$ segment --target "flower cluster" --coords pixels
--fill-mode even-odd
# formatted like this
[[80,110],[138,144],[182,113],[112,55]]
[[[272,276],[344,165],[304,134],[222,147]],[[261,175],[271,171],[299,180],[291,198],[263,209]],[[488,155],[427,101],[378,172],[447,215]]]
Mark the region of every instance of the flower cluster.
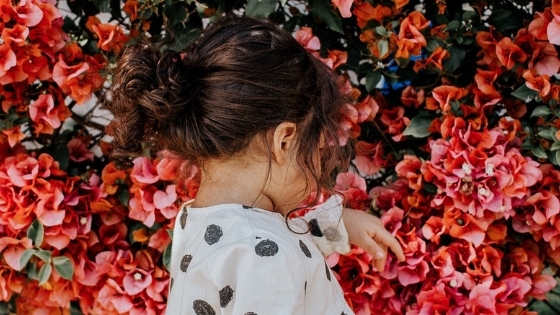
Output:
[[119,170],[105,158],[111,143],[103,136],[113,128],[94,119],[100,100],[104,99],[119,50],[140,36],[164,49],[183,50],[193,42],[195,35],[224,12],[244,7],[245,14],[281,23],[307,51],[338,73],[338,84],[347,101],[342,114],[340,140],[354,155],[349,172],[336,174],[336,190],[344,195],[347,206],[376,214],[404,248],[406,260],[400,263],[390,253],[383,273],[371,266],[372,257],[356,246],[348,255],[334,254],[326,258],[356,314],[506,314],[529,315],[551,312],[544,300],[557,284],[554,276],[560,261],[560,117],[558,102],[560,95],[560,0],[522,6],[513,1],[333,0],[330,7],[322,1],[264,1],[256,6],[242,0],[233,7],[214,7],[210,1],[165,2],[125,1],[67,2],[72,14],[64,16],[52,0],[0,0],[0,301],[14,314],[163,314],[166,304],[169,284],[170,234],[181,203],[196,197],[199,175],[197,168],[145,147],[145,156],[134,158],[131,169]]

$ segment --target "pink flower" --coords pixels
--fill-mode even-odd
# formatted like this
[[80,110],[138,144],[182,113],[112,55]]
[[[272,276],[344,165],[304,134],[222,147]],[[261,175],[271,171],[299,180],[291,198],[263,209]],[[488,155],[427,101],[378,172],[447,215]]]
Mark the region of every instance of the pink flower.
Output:
[[14,270],[19,271],[25,266],[20,266],[20,259],[22,255],[25,250],[32,247],[32,243],[30,239],[26,237],[21,239],[17,239],[10,237],[0,237],[0,252],[4,258],[7,264]]
[[123,285],[125,290],[127,294],[132,295],[136,295],[142,291],[151,284],[152,280],[152,275],[146,271],[141,269],[135,268],[126,274],[123,280]]
[[356,168],[362,173],[368,175],[372,175],[377,173],[385,166],[386,162],[383,156],[383,151],[382,142],[378,142],[374,144],[363,141],[358,141],[356,148],[356,154],[355,158]]
[[352,16],[350,9],[353,3],[353,0],[332,0],[333,5],[339,9],[340,13],[343,18],[348,18]]
[[159,179],[157,172],[149,158],[145,157],[139,157],[133,160],[133,165],[134,163],[133,169],[130,175],[131,178],[134,183],[145,184],[152,184],[158,181]]
[[69,152],[69,159],[75,162],[92,161],[94,160],[94,156],[93,152],[89,151],[86,145],[89,143],[89,139],[74,138],[69,141],[67,145]]
[[308,27],[302,27],[297,31],[295,33],[295,39],[307,50],[312,52],[320,49],[321,45],[319,40],[318,37],[314,36],[312,32],[312,29]]
[[355,209],[363,209],[365,206],[365,201],[368,200],[368,196],[366,192],[366,184],[365,179],[356,174],[351,172],[345,173],[338,173],[336,180],[336,184],[334,190],[344,195],[345,202],[349,203],[348,206]]
[[43,128],[37,128],[36,133],[40,132],[47,133],[51,133],[57,128],[61,127],[61,121],[67,117],[66,108],[64,104],[61,105],[64,106],[65,110],[61,110],[59,105],[55,107],[54,100],[51,94],[41,94],[38,99],[29,105],[29,112],[31,120]]

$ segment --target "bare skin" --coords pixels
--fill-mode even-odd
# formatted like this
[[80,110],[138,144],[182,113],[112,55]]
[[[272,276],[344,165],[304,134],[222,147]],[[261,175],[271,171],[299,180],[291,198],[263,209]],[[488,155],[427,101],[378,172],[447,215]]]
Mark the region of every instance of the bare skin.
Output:
[[[284,122],[267,134],[266,140],[257,137],[243,153],[226,159],[219,159],[204,161],[200,187],[192,207],[205,207],[220,204],[233,203],[249,205],[263,209],[278,212],[285,215],[292,209],[296,208],[309,194],[311,189],[307,186],[306,175],[299,167],[296,160],[297,136],[297,127],[294,123]],[[394,252],[399,260],[404,261],[404,253],[398,242],[384,227],[379,219],[364,212],[351,209],[343,209],[343,220],[349,235],[349,242],[362,248],[372,256],[374,264],[378,271],[383,271],[389,247]],[[271,161],[267,150],[271,151]]]

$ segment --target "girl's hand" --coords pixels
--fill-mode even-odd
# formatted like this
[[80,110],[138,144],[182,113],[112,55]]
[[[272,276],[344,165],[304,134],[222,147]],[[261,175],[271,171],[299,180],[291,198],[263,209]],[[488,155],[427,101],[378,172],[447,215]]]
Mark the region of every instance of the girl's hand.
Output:
[[405,260],[404,252],[396,238],[384,228],[382,221],[377,217],[359,210],[344,208],[343,213],[343,219],[345,227],[348,233],[350,243],[358,246],[372,256],[372,261],[379,272],[383,272],[389,247],[394,253],[400,262]]

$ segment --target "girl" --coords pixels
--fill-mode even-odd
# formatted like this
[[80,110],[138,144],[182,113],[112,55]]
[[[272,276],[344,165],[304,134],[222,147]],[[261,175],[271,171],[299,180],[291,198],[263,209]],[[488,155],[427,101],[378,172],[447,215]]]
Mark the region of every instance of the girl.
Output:
[[[125,49],[116,69],[109,107],[117,125],[112,156],[119,165],[129,164],[132,156],[140,154],[147,143],[201,167],[201,184],[195,200],[183,206],[177,218],[173,234],[170,290],[166,314],[260,314],[352,314],[341,289],[322,256],[336,251],[349,252],[349,241],[363,248],[372,255],[378,270],[383,270],[388,246],[402,260],[404,256],[398,243],[383,227],[380,220],[362,212],[343,208],[341,198],[335,195],[302,219],[287,219],[313,192],[323,192],[331,173],[344,159],[338,140],[340,134],[339,121],[344,102],[332,71],[311,55],[288,34],[272,24],[244,17],[229,16],[223,19],[204,33],[189,51],[160,53],[147,45],[139,44]],[[316,204],[322,195],[317,194],[306,206]]]

